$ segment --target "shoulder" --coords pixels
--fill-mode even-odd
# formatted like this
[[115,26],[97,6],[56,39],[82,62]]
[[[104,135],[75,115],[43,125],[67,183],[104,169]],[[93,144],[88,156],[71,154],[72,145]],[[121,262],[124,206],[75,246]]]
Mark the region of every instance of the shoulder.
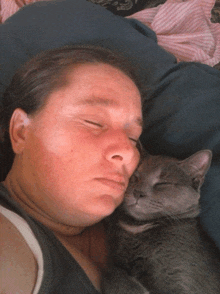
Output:
[[1,257],[0,270],[1,281],[0,292],[7,293],[18,293],[31,294],[34,287],[37,275],[37,263],[33,254],[22,235],[18,230],[4,215],[0,213],[0,234],[1,238],[0,245],[0,253]]

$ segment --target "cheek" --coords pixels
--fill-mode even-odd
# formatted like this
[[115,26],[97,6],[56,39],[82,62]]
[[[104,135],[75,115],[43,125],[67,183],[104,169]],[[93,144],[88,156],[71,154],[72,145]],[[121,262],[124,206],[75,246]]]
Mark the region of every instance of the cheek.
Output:
[[132,174],[133,174],[137,167],[140,160],[140,154],[138,150],[136,149],[135,148],[134,155],[131,166],[130,173],[129,172],[130,178]]
[[55,131],[54,133],[47,136],[42,137],[36,136],[32,138],[32,143],[29,150],[29,160],[32,164],[33,169],[36,174],[37,172],[39,177],[41,173],[48,180],[53,182],[57,180],[58,181],[65,181],[68,177],[72,182],[76,178],[92,169],[99,161],[99,153],[97,146],[93,144],[90,141],[88,137],[83,137],[82,134],[74,134],[74,136],[69,132],[63,132]]
[[61,155],[67,156],[73,149],[74,143],[70,135],[63,132],[57,130],[52,133],[49,133],[48,136],[42,137],[44,138],[39,138],[39,145],[41,145],[44,150],[49,154],[54,154],[58,156]]

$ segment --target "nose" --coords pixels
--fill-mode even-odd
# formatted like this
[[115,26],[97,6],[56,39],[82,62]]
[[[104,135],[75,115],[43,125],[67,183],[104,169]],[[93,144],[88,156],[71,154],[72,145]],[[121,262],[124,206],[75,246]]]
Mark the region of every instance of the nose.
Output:
[[137,186],[140,182],[141,180],[140,174],[138,170],[136,169],[134,173],[132,175],[130,179],[130,184]]
[[138,199],[146,197],[145,193],[144,192],[140,190],[134,189],[133,191],[133,195],[136,200],[138,200]]
[[108,161],[112,162],[119,165],[131,165],[132,170],[132,174],[139,160],[139,153],[135,145],[129,138],[125,132],[121,131],[117,131],[108,138],[108,145],[106,153],[106,157]]

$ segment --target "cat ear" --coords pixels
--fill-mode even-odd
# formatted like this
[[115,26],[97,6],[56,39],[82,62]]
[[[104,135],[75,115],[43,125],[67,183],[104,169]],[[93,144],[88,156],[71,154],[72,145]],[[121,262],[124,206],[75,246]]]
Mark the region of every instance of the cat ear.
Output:
[[202,185],[204,181],[204,178],[210,167],[212,158],[212,152],[209,150],[203,150],[197,152],[191,156],[184,160],[179,163],[179,164],[186,172],[192,176],[194,183],[196,189],[199,189]]

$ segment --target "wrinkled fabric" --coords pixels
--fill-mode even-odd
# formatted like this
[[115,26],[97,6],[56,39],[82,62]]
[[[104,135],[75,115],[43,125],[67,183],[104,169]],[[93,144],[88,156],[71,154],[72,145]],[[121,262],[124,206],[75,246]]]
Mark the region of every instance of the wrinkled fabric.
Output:
[[220,62],[220,23],[215,24],[211,22],[211,10],[215,4],[215,0],[167,0],[165,4],[152,8],[145,9],[130,16],[127,18],[134,18],[140,21],[144,24],[147,25],[157,34],[158,44],[171,53],[174,54],[178,61],[192,61],[199,62],[213,66]]

